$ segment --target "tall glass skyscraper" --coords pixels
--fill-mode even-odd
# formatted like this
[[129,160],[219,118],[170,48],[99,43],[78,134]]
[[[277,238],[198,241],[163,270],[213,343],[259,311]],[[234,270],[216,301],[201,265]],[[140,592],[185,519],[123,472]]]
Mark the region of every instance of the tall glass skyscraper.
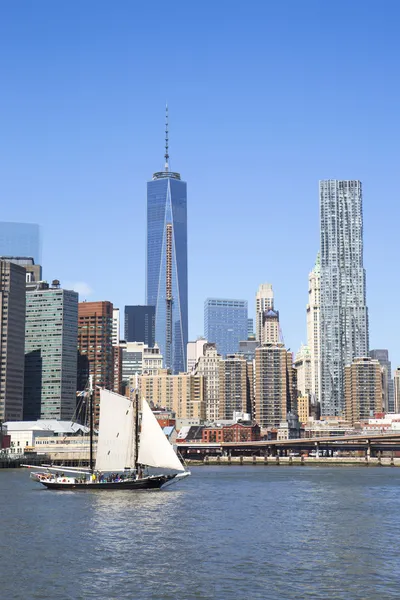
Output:
[[205,300],[204,311],[204,334],[206,339],[210,342],[216,343],[218,353],[223,356],[230,354],[236,354],[239,350],[239,341],[247,340],[248,316],[248,303],[244,300],[234,300],[213,298],[209,298]]
[[146,304],[155,306],[156,311],[155,322],[155,341],[160,347],[164,360],[164,366],[171,369],[173,373],[184,372],[186,363],[186,350],[188,339],[188,292],[187,269],[187,185],[181,179],[180,174],[169,170],[168,137],[168,113],[167,111],[165,166],[163,171],[154,173],[152,180],[147,185],[147,257],[146,280]]
[[362,187],[361,182],[355,180],[347,181],[328,180],[320,182],[320,233],[321,239],[320,262],[320,345],[321,367],[321,415],[343,415],[345,406],[344,389],[344,367],[352,362],[355,357],[364,357],[368,355],[369,340],[368,329],[368,313],[366,303],[366,276],[363,264],[363,238]]
[[0,257],[29,257],[33,258],[36,264],[41,264],[41,249],[40,228],[38,224],[6,222],[0,222]]

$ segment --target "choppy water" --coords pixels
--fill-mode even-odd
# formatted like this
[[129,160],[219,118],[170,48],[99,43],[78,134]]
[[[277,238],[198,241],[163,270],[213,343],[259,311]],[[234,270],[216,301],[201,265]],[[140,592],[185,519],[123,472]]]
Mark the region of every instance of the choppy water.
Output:
[[158,600],[177,599],[255,599],[288,600],[310,599],[377,600],[400,597],[400,469],[381,468],[201,467],[193,470],[193,476],[177,486],[161,492],[50,492],[31,481],[26,470],[0,470],[0,599],[110,599]]

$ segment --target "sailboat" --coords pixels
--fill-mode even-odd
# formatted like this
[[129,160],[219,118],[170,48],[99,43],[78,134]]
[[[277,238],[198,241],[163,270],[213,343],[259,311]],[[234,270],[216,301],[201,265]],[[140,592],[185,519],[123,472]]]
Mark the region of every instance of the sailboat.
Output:
[[[89,471],[78,470],[66,468],[51,468],[58,473],[32,473],[31,478],[52,490],[140,490],[159,489],[166,484],[182,479],[190,475],[181,462],[165,435],[146,400],[142,399],[142,413],[140,437],[139,442],[139,411],[138,392],[136,391],[134,402],[129,398],[102,388],[100,394],[100,416],[96,460],[93,460],[93,389],[89,393],[91,422],[90,431],[90,456]],[[157,470],[149,473],[149,468]]]

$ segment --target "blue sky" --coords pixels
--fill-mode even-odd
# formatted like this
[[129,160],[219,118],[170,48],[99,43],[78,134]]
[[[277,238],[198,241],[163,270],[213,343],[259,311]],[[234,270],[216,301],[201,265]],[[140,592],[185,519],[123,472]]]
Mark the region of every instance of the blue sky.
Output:
[[327,178],[362,179],[364,191],[364,233],[371,348],[388,347],[395,367],[400,361],[398,302],[399,293],[398,256],[399,191],[397,181],[399,154],[399,35],[400,4],[394,0],[276,1],[129,2],[29,0],[5,3],[0,6],[0,119],[0,191],[2,220],[36,222],[42,224],[44,277],[70,284],[80,282],[88,291],[81,299],[111,301],[117,306],[144,302],[146,181],[163,166],[164,108],[167,99],[170,109],[170,164],[188,183],[189,273],[189,326],[191,339],[203,333],[203,302],[209,296],[247,299],[253,316],[255,291],[261,282],[272,282],[286,345],[295,351],[306,338],[307,279],[319,246],[318,180]]

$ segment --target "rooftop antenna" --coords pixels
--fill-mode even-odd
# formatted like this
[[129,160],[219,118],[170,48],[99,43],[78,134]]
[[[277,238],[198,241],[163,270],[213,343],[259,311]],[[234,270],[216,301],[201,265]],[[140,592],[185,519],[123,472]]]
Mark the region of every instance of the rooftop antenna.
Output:
[[165,172],[169,172],[169,152],[168,154],[169,146],[169,130],[168,124],[169,126],[168,119],[168,104],[166,104],[166,112],[165,133]]

